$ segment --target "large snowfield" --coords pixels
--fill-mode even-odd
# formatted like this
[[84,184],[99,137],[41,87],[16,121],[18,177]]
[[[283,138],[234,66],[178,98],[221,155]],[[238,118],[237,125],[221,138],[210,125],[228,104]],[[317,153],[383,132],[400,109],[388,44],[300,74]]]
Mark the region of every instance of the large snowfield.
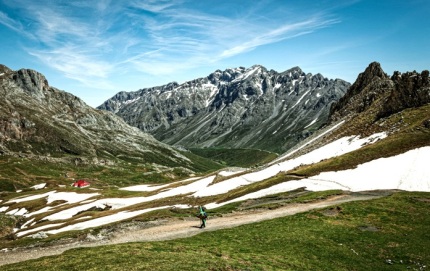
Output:
[[[344,137],[313,151],[293,159],[282,161],[280,159],[264,168],[235,177],[230,178],[218,183],[211,184],[218,174],[226,178],[236,172],[223,171],[213,175],[176,182],[177,187],[169,189],[169,185],[150,186],[146,184],[138,186],[126,187],[121,189],[132,191],[155,191],[161,189],[159,193],[146,197],[122,198],[109,198],[97,199],[98,193],[84,193],[51,191],[46,193],[24,197],[20,197],[4,202],[0,202],[0,212],[12,215],[21,215],[28,219],[27,223],[15,230],[18,237],[31,235],[42,231],[48,234],[55,234],[60,232],[90,228],[124,220],[158,209],[169,208],[188,208],[193,207],[184,205],[162,206],[154,208],[131,211],[124,209],[133,205],[173,196],[186,194],[193,197],[201,197],[217,195],[227,193],[233,189],[270,178],[281,172],[286,172],[300,165],[316,163],[322,160],[341,155],[358,149],[365,145],[370,144],[386,137],[386,133],[379,133],[366,138],[361,138],[357,136]],[[210,209],[216,208],[229,203],[294,190],[302,187],[310,191],[319,191],[337,189],[352,191],[361,191],[385,189],[395,189],[409,191],[421,191],[430,192],[430,168],[428,162],[430,158],[430,146],[408,151],[396,156],[378,159],[360,165],[352,169],[334,172],[325,172],[307,179],[300,179],[286,182],[221,203],[213,202],[205,206]],[[48,203],[62,199],[65,203],[33,212],[29,212],[23,208],[10,210],[8,206],[12,203],[33,200],[38,198],[46,198]],[[87,217],[73,220],[75,223],[62,227],[66,220],[72,219],[76,214],[94,207],[103,208],[107,206],[118,211],[113,214],[97,218]],[[46,220],[52,222],[36,228],[33,216],[48,213],[40,220]],[[66,207],[80,202],[78,206],[67,208]],[[44,189],[43,183],[36,188]],[[178,183],[185,183],[178,187]],[[52,212],[61,208],[58,212]]]

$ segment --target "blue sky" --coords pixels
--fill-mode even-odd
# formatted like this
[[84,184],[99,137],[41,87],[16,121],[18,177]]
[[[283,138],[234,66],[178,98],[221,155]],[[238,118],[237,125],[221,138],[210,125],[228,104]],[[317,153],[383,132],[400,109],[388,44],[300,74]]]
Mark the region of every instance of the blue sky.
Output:
[[180,83],[207,75],[216,70],[258,64],[280,72],[299,65],[306,73],[320,73],[329,78],[341,78],[352,83],[371,61],[379,61],[386,72],[391,75],[395,70],[406,71],[430,69],[430,0],[311,0],[136,0],[125,1],[97,0],[0,0],[0,63],[12,69],[31,68],[44,74],[51,85],[80,97],[88,104],[95,107],[120,91],[135,91],[141,88],[161,85],[176,81]]

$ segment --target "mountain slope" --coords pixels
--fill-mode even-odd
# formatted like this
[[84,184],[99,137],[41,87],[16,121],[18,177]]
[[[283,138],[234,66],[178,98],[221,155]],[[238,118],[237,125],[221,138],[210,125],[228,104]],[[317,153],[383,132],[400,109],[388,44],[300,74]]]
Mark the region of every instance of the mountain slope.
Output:
[[350,84],[340,79],[330,80],[319,74],[305,74],[300,68],[296,67],[281,73],[257,65],[247,69],[242,67],[223,71],[218,70],[208,76],[181,84],[173,83],[159,87],[143,89],[135,92],[120,92],[97,108],[115,112],[131,125],[152,134],[158,139],[168,144],[184,146],[188,148],[197,147],[257,148],[277,152],[283,152],[310,134],[327,121],[330,105],[344,95]]
[[[346,168],[381,157],[386,157],[400,154],[412,149],[430,145],[430,80],[428,71],[416,72],[417,71],[401,73],[396,71],[391,78],[383,71],[379,63],[375,62],[369,65],[363,73],[359,74],[356,81],[348,90],[344,97],[332,105],[328,125],[297,146],[293,156],[297,156],[325,145],[333,141],[346,136],[359,136],[364,137],[383,132],[388,137],[374,144],[375,148],[369,147],[363,148],[362,153],[356,153],[336,166],[338,170],[340,165]],[[320,165],[319,171],[327,167],[327,162]],[[332,129],[323,136],[318,136],[327,129]]]
[[[402,111],[409,112],[412,110],[421,110],[420,108],[430,103],[430,86],[429,71],[423,71],[419,74],[417,71],[401,73],[397,71],[390,77],[384,73],[379,63],[375,62],[370,64],[366,70],[358,76],[357,80],[340,100],[332,106],[330,114],[330,122],[334,122],[342,119],[349,121],[343,126],[343,134],[357,134],[366,135],[380,131],[384,131],[395,133],[407,124],[401,124],[402,120]],[[390,119],[396,118],[397,124],[386,122]],[[426,126],[427,119],[423,119],[421,125]]]
[[120,118],[109,112],[94,109],[87,105],[79,98],[50,86],[44,76],[36,71],[25,69],[13,71],[2,65],[0,69],[0,154],[11,156],[18,156],[54,162],[71,162],[75,164],[113,165],[118,161],[134,160],[140,163],[181,168],[185,172],[191,173],[196,167],[195,163],[167,145],[157,141],[151,136],[127,124]]

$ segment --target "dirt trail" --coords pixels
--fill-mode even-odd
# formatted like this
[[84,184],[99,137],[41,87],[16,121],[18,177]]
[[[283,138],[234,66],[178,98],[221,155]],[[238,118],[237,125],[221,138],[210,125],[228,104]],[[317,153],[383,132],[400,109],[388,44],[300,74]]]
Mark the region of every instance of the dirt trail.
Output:
[[291,204],[287,206],[272,210],[257,210],[241,212],[237,212],[219,217],[209,218],[206,229],[198,229],[199,221],[195,219],[191,221],[183,220],[168,220],[164,224],[144,229],[115,234],[108,240],[100,241],[96,241],[89,243],[74,243],[41,248],[23,249],[0,252],[0,266],[12,263],[19,262],[42,257],[60,254],[69,249],[80,247],[91,247],[124,243],[131,242],[140,242],[169,240],[193,236],[206,231],[212,231],[229,228],[290,215],[327,207],[347,202],[368,200],[378,198],[385,195],[369,194],[353,194],[337,196],[324,200],[315,202],[300,204]]

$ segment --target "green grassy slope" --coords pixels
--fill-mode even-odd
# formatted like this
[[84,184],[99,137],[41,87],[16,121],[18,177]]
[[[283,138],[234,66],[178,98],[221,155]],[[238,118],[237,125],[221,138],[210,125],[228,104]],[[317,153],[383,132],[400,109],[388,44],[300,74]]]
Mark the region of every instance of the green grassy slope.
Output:
[[261,150],[251,149],[236,149],[214,148],[205,148],[201,149],[195,148],[191,148],[190,151],[195,154],[212,160],[218,163],[222,164],[226,166],[249,167],[260,165],[267,163],[271,161],[277,157],[277,154],[270,152]]
[[205,232],[191,238],[160,242],[133,243],[92,248],[81,248],[68,251],[58,256],[47,257],[9,265],[2,266],[2,270],[167,270],[423,270],[430,262],[428,250],[430,246],[429,215],[430,193],[412,193],[400,192],[388,197],[370,201],[356,202],[339,205],[334,214],[331,209],[318,210],[296,215],[214,232]]
[[[181,167],[174,167],[170,168],[157,165],[150,161],[146,162],[132,161],[126,157],[122,159],[117,159],[114,165],[98,165],[86,164],[76,165],[66,159],[63,161],[47,161],[43,160],[22,158],[7,156],[0,156],[0,191],[8,191],[13,192],[20,189],[25,189],[33,185],[44,183],[54,186],[61,185],[70,185],[74,179],[86,179],[90,181],[92,185],[99,188],[120,187],[131,185],[149,183],[167,183],[175,180],[182,179],[189,176],[189,170]],[[209,159],[190,154],[184,153],[193,161],[190,167],[197,174],[203,174],[220,169],[221,165]]]

